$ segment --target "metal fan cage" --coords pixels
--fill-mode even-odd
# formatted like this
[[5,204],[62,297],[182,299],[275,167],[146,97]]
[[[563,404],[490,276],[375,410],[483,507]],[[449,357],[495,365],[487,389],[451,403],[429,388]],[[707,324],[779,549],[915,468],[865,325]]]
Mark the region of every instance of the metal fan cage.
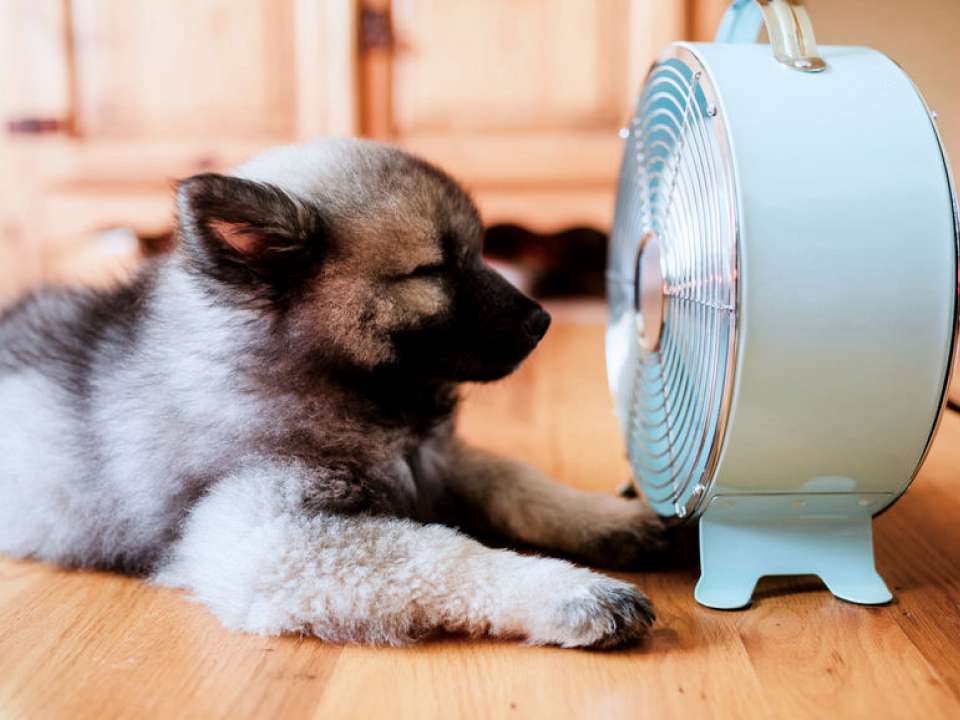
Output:
[[[655,509],[662,515],[684,517],[694,514],[715,472],[730,411],[737,344],[738,286],[738,228],[735,182],[725,126],[708,73],[689,49],[678,47],[651,68],[627,132],[608,271],[611,327],[622,335],[611,366],[611,375],[619,378],[619,411],[625,431],[628,453],[636,480]],[[662,280],[655,317],[663,319],[656,332],[644,327],[644,302],[649,302],[650,288],[641,288],[644,260],[660,264],[655,272]],[[656,237],[660,256],[645,250],[641,241]],[[649,340],[652,334],[659,336],[652,346]]]

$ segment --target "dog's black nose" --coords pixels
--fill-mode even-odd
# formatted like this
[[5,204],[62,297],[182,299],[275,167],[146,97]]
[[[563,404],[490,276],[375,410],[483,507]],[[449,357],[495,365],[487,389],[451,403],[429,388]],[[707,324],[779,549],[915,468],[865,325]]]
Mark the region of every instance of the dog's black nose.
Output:
[[524,321],[524,330],[533,338],[537,340],[541,339],[546,333],[551,321],[550,315],[542,308],[538,308]]

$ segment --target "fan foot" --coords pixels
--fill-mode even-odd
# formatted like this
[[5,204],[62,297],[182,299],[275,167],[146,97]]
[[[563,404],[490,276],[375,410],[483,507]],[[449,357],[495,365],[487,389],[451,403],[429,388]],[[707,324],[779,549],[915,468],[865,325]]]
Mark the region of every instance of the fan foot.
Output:
[[765,575],[818,575],[835,596],[846,601],[863,604],[881,604],[892,600],[891,593],[875,569],[872,536],[872,514],[893,499],[887,494],[849,495],[824,494],[817,495],[717,496],[700,519],[701,577],[695,589],[695,599],[705,606],[721,609],[741,608],[749,604],[758,580]]

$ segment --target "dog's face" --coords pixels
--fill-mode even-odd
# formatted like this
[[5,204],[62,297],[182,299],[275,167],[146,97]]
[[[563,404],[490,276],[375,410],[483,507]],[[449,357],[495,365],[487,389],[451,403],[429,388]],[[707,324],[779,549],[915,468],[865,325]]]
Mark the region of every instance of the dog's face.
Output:
[[492,380],[508,374],[531,352],[547,330],[550,318],[539,305],[515,289],[485,263],[481,255],[483,230],[477,211],[463,189],[439,170],[398,150],[371,142],[338,140],[273,150],[238,168],[232,176],[207,174],[191,177],[178,187],[178,214],[182,256],[190,268],[223,291],[220,296],[270,316],[296,347],[363,368],[392,367],[423,379],[447,381]]

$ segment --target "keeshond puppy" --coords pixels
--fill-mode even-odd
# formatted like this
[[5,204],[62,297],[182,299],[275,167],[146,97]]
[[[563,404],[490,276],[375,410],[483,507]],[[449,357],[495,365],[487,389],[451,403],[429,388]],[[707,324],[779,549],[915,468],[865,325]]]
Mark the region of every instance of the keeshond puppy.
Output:
[[140,574],[158,583],[184,588],[230,628],[259,633],[305,633],[333,642],[402,643],[442,632],[517,638],[570,647],[609,647],[643,638],[654,618],[651,604],[636,587],[560,560],[492,548],[473,538],[494,538],[605,566],[630,564],[657,542],[659,521],[643,502],[579,491],[552,481],[532,467],[467,446],[453,433],[459,382],[502,379],[532,351],[548,329],[550,316],[483,262],[481,220],[468,195],[442,171],[395,148],[359,140],[329,140],[271,150],[226,175],[200,174],[182,181],[176,190],[177,249],[113,290],[43,289],[17,302],[0,319],[0,551],[12,556]]

